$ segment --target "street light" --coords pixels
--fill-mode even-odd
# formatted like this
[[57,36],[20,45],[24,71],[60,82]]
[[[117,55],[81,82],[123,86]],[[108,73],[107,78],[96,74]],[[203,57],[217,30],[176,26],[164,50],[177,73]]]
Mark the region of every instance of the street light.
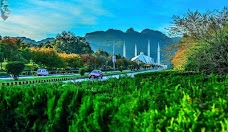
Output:
[[115,70],[115,66],[116,58],[114,50],[114,41],[110,40],[106,40],[106,41],[110,41],[108,42],[112,41],[113,47],[112,62],[113,62],[113,70]]
[[115,70],[115,68],[116,56],[114,54],[112,58],[113,62],[113,70]]
[[122,41],[120,42],[124,42],[124,41],[120,39],[118,40],[105,40],[110,42],[111,41],[112,41],[113,47],[113,53],[112,57],[113,65],[113,70],[115,70],[115,66],[116,60],[115,50],[114,46],[115,42]]
[[114,50],[114,40],[113,42],[113,59],[112,57],[113,61],[113,70],[115,70],[115,66],[116,58]]

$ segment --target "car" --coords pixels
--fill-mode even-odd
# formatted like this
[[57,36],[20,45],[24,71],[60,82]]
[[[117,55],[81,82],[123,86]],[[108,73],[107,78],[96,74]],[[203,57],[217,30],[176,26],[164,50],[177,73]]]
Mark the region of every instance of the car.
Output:
[[92,78],[99,78],[99,76],[102,80],[103,74],[101,70],[93,70],[89,75],[89,79]]
[[47,76],[49,73],[47,69],[43,68],[39,68],[37,71],[37,75],[40,76]]

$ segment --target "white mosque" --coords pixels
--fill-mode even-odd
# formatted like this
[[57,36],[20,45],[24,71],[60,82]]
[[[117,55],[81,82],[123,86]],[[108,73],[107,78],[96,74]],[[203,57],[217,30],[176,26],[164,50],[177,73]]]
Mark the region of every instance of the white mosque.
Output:
[[[143,54],[145,53],[141,52],[139,53],[141,54],[137,55],[137,46],[135,43],[135,57],[132,58],[131,61],[134,61],[138,63],[141,62],[145,64],[153,65],[162,66],[163,68],[167,68],[167,65],[162,65],[160,62],[160,47],[158,42],[157,55],[157,63],[155,63],[154,59],[150,57],[150,42],[148,39],[148,51],[147,56]],[[123,49],[123,57],[126,57],[126,47],[124,42]]]

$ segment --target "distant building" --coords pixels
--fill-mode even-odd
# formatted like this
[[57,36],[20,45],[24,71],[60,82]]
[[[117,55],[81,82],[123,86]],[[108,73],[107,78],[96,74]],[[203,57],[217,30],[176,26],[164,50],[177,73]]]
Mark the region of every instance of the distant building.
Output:
[[137,47],[135,44],[135,57],[130,60],[133,61],[134,61],[138,63],[138,64],[142,62],[142,63],[150,65],[154,65],[164,68],[162,69],[167,69],[167,65],[161,64],[160,61],[160,46],[158,42],[157,57],[157,62],[155,63],[154,59],[150,57],[150,41],[148,41],[148,56],[144,55],[143,51],[142,53],[141,51],[139,55],[137,55]]
[[136,56],[130,60],[133,61],[140,63],[138,62],[142,62],[146,64],[157,64],[153,61],[155,60],[150,57],[143,54],[145,53],[141,52],[140,51],[140,55]]
[[145,54],[143,52],[139,52],[141,53],[137,56],[137,47],[135,43],[135,57],[130,60],[132,61],[136,61],[137,63],[142,62],[146,64],[151,64],[149,65],[153,64],[154,65],[155,64],[154,59],[153,60],[150,56],[150,40],[148,40],[148,51],[147,55],[149,56],[143,55]]

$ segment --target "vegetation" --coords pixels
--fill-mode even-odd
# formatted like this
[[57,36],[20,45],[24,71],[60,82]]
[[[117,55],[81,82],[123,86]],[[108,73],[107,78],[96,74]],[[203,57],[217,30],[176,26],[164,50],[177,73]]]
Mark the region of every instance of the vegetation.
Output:
[[49,43],[43,46],[48,47],[52,47],[58,52],[62,53],[64,52],[68,54],[74,53],[75,54],[92,54],[93,52],[88,42],[86,42],[86,39],[82,37],[79,37],[75,36],[72,32],[68,32],[64,31],[62,33],[57,35],[54,41],[49,44]]
[[173,24],[169,30],[171,35],[183,35],[182,40],[173,48],[178,48],[178,50],[173,58],[172,63],[175,69],[182,70],[188,70],[206,73],[207,74],[213,73],[220,74],[228,74],[228,63],[227,59],[228,45],[228,9],[225,7],[224,9],[220,10],[209,11],[205,13],[201,13],[197,11],[193,12],[189,10],[184,17],[176,16],[173,17]]
[[11,62],[6,65],[6,69],[7,73],[12,74],[13,77],[16,81],[18,79],[19,75],[23,70],[25,66],[24,63],[16,61],[15,62]]
[[167,72],[149,73],[138,75],[134,78],[111,79],[107,81],[73,83],[51,83],[37,85],[13,86],[0,89],[0,122],[2,131],[180,131],[184,130],[193,131],[227,131],[227,97],[228,94],[226,89],[228,82],[227,76],[207,75],[192,73],[174,72]]
[[[112,67],[112,59],[110,54],[103,50],[99,49],[95,52],[91,50],[90,44],[87,42],[85,38],[81,37],[76,37],[73,33],[64,31],[60,34],[56,36],[56,38],[51,42],[47,41],[46,43],[37,45],[28,44],[17,38],[7,37],[7,36],[0,39],[0,56],[1,70],[5,70],[5,63],[12,61],[20,61],[25,62],[26,70],[35,70],[40,67],[44,67],[50,70],[63,69],[78,69],[82,67],[86,67],[86,71],[90,71],[94,69],[110,70]],[[124,58],[118,55],[119,59],[116,64],[117,67],[122,66],[127,69],[131,61]]]
[[84,68],[80,68],[79,70],[79,74],[82,76],[84,76],[85,73],[85,69]]
[[50,48],[32,48],[30,49],[32,54],[32,59],[36,64],[40,64],[42,68],[43,67],[54,68],[64,67],[64,63],[62,59],[59,57],[56,51]]

